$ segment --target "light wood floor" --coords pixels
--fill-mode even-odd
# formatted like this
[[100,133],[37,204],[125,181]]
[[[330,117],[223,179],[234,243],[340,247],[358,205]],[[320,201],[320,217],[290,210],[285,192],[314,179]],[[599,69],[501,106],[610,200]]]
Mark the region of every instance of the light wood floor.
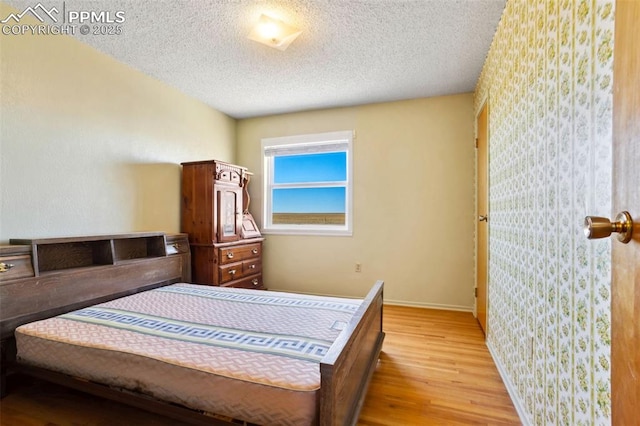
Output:
[[383,327],[386,334],[382,352],[376,372],[373,377],[358,424],[363,426],[382,425],[520,425],[519,419],[484,341],[484,336],[476,320],[471,313],[392,306],[384,306]]
[[[380,360],[372,381],[358,424],[363,426],[382,425],[454,425],[458,424],[519,425],[519,420],[484,342],[484,337],[474,317],[469,313],[390,306],[384,306],[384,328],[386,336]],[[157,426],[183,426],[178,422],[139,410],[46,383],[14,378],[10,383],[10,393],[0,402],[0,425],[5,426],[108,426],[116,425]]]

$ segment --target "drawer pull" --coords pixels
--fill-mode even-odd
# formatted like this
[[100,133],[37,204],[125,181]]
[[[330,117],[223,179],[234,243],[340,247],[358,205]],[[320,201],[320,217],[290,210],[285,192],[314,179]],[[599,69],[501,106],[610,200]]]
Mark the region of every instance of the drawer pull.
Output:
[[234,269],[232,269],[228,271],[229,275],[233,275],[232,276],[236,274],[236,270]]
[[228,252],[227,254],[227,258],[232,259],[234,256],[233,252]]
[[255,278],[251,280],[251,282],[254,286],[258,286],[259,281],[257,280],[259,279]]
[[254,254],[258,254],[258,249],[254,248],[253,250],[252,248],[252,253]]
[[6,272],[15,266],[14,264],[10,264],[0,263],[0,273],[5,272]]
[[256,267],[256,265],[254,264],[252,264],[248,267],[251,269],[255,269]]

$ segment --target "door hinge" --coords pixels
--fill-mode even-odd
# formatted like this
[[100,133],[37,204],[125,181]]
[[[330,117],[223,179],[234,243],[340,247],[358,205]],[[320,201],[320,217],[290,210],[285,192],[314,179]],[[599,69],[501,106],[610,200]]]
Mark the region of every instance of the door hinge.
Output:
[[476,286],[474,289],[474,295],[477,299],[478,295],[478,289]]
[[475,147],[477,150],[479,142],[478,138],[477,137],[475,140]]

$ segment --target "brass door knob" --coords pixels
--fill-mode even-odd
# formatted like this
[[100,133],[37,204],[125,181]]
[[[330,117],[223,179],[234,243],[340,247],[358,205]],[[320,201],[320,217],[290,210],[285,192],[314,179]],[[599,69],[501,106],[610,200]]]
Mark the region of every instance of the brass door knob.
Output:
[[613,233],[618,233],[617,239],[623,243],[627,243],[632,239],[633,224],[632,218],[629,212],[623,211],[617,215],[615,221],[611,222],[608,218],[591,216],[585,217],[583,230],[585,235],[588,239],[596,239],[609,237]]

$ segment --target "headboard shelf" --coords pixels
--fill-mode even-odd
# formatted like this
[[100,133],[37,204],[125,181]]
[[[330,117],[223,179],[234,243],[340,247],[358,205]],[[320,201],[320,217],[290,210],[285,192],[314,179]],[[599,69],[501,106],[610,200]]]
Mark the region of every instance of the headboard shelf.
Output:
[[9,338],[13,328],[22,323],[39,319],[42,315],[58,314],[70,308],[97,302],[108,296],[119,295],[172,282],[191,280],[190,251],[187,234],[166,234],[158,232],[57,238],[29,239],[11,239],[11,245],[0,246],[0,263],[4,265],[0,274],[0,339]]
[[[11,245],[30,246],[32,254],[33,276],[40,276],[49,272],[106,265],[115,265],[127,260],[161,257],[167,256],[168,252],[174,253],[173,246],[167,247],[167,240],[164,233],[130,233],[112,235],[30,239],[10,239]],[[4,280],[0,273],[0,281]]]

